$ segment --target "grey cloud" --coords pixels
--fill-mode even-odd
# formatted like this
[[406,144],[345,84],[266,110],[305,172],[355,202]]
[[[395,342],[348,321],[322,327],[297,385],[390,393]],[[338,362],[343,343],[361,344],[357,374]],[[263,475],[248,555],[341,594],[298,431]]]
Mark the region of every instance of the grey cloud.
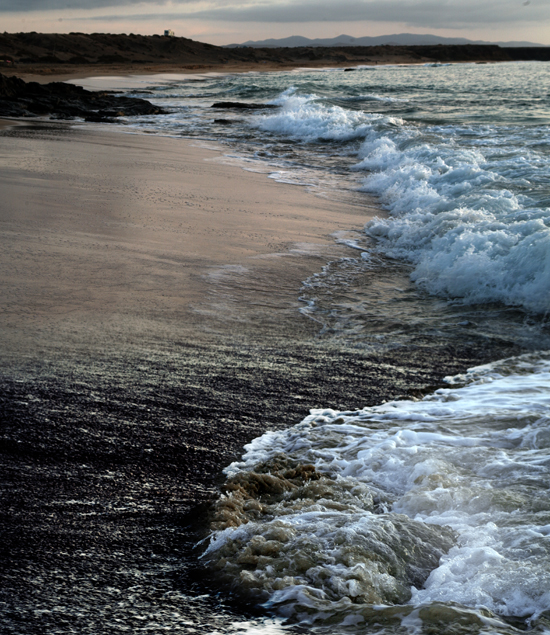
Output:
[[[376,22],[400,22],[411,26],[425,28],[457,28],[477,26],[487,26],[509,23],[542,23],[550,21],[550,3],[545,0],[530,0],[529,4],[520,0],[418,0],[310,0],[265,0],[261,2],[253,0],[211,0],[209,8],[198,11],[192,9],[190,5],[196,4],[197,0],[172,0],[170,14],[104,16],[92,18],[107,20],[142,20],[162,17],[166,19],[197,19],[210,21],[239,22],[288,23],[371,21]],[[155,5],[167,5],[167,0],[94,0],[92,8],[89,0],[0,0],[0,11],[15,11],[20,12],[42,10],[82,9]]]
[[[169,0],[93,0],[91,3],[90,0],[0,0],[0,13],[5,12],[53,11],[58,11],[68,9],[88,10],[121,7],[127,7],[143,5],[164,5],[168,4]],[[173,0],[171,5],[184,7],[190,4],[197,4],[198,0]],[[218,6],[227,6],[229,3],[224,0],[212,0],[208,3],[213,7]],[[254,2],[254,0],[237,0],[237,7],[241,9]]]
[[550,20],[550,3],[538,1],[527,7],[517,0],[466,0],[462,1],[442,0],[408,1],[398,0],[350,0],[338,3],[326,0],[322,2],[290,2],[283,4],[275,3],[244,7],[237,5],[186,14],[185,18],[237,22],[299,23],[324,21],[337,22],[370,21],[381,22],[402,22],[412,26],[440,28],[456,28],[466,26],[490,25],[511,22],[538,22]]
[[[136,6],[144,3],[144,0],[94,0],[92,7],[89,0],[0,0],[0,12],[19,12],[42,11],[56,11],[68,9],[75,10],[75,9],[86,10],[119,6]],[[147,0],[147,4],[156,4],[161,5],[166,3],[166,0]]]
[[147,22],[160,19],[167,20],[176,20],[189,17],[183,13],[163,13],[143,14],[134,14],[102,15],[80,18],[82,21],[111,22],[140,22],[144,21]]

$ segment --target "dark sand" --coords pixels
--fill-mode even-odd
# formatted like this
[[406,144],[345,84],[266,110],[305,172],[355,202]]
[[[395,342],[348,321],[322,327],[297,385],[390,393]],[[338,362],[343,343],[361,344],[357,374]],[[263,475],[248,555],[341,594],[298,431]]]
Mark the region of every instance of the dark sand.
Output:
[[222,468],[241,454],[243,444],[266,430],[297,424],[313,407],[357,408],[434,388],[444,376],[512,352],[483,349],[473,344],[400,349],[376,356],[317,335],[316,325],[299,313],[299,283],[329,260],[350,253],[331,238],[332,232],[359,230],[374,210],[327,199],[220,162],[214,152],[193,147],[188,141],[101,131],[95,128],[37,122],[0,131],[0,265],[1,407],[0,626],[1,633],[147,633],[231,631],[244,615],[224,597],[209,593],[192,549],[200,530],[201,507],[216,495]]

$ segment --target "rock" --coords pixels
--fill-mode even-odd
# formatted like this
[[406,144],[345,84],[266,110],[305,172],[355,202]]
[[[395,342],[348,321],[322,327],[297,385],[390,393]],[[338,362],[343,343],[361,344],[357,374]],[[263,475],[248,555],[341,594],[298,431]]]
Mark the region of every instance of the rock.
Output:
[[216,102],[211,106],[212,108],[227,109],[268,109],[277,108],[278,106],[271,104],[250,104],[248,103],[224,101],[225,102]]
[[57,82],[42,85],[35,82],[26,82],[16,77],[10,78],[0,74],[0,116],[16,117],[51,114],[58,119],[79,117],[89,121],[115,122],[117,117],[121,117],[156,114],[167,114],[163,109],[152,104],[146,100],[121,96],[106,91],[96,92],[88,91],[79,86]]

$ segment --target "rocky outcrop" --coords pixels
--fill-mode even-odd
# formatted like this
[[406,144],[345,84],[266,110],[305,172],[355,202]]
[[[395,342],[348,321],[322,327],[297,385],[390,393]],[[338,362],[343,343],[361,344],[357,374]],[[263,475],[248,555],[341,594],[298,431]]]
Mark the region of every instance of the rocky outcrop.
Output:
[[25,117],[41,115],[50,115],[58,119],[82,118],[88,121],[101,121],[106,122],[115,121],[117,117],[157,114],[166,112],[146,100],[121,96],[111,92],[90,92],[78,86],[57,82],[42,85],[35,82],[26,82],[16,77],[8,77],[0,74],[0,116],[17,117]]

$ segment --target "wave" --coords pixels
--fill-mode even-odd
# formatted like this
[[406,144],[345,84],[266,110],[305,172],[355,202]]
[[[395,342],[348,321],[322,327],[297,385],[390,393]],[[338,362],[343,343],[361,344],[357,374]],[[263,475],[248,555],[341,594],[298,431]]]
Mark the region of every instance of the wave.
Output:
[[281,106],[280,110],[272,115],[259,117],[253,121],[253,125],[263,131],[304,142],[330,141],[345,142],[364,139],[371,130],[374,122],[387,119],[382,115],[366,113],[362,111],[354,111],[335,105],[326,105],[318,95],[314,94],[300,95],[295,87],[290,87],[277,98],[269,103]]
[[550,307],[550,193],[547,184],[550,179],[550,156],[540,139],[544,130],[534,127],[527,130],[508,126],[413,125],[397,117],[328,105],[315,94],[300,95],[293,86],[272,102],[282,107],[276,113],[256,118],[252,124],[263,131],[305,143],[337,143],[342,154],[355,155],[359,160],[351,170],[367,173],[361,190],[376,194],[389,213],[388,218],[378,218],[367,224],[365,232],[377,241],[378,250],[391,257],[414,263],[412,279],[430,293],[470,303],[499,302],[544,315]]
[[477,149],[461,148],[442,139],[437,145],[420,142],[408,143],[384,136],[373,135],[363,143],[360,153],[364,158],[354,169],[370,171],[362,189],[377,194],[390,212],[390,218],[375,220],[367,224],[365,232],[376,239],[387,255],[412,261],[416,266],[411,278],[431,293],[464,300],[470,304],[496,301],[544,314],[550,307],[550,209],[537,207],[537,201],[518,189],[530,185],[524,174],[529,158],[524,155],[521,170],[512,168],[513,158],[495,165]]
[[505,628],[504,618],[519,618],[531,626],[550,608],[550,495],[550,441],[549,422],[550,354],[531,354],[472,369],[466,374],[447,379],[452,388],[441,389],[421,401],[398,401],[356,411],[313,410],[303,422],[282,432],[268,432],[248,445],[243,460],[226,468],[225,494],[217,505],[211,540],[203,558],[235,587],[275,609],[278,614],[309,625],[399,623],[412,616],[429,621],[445,608],[457,622],[468,618],[479,624],[484,620]]

